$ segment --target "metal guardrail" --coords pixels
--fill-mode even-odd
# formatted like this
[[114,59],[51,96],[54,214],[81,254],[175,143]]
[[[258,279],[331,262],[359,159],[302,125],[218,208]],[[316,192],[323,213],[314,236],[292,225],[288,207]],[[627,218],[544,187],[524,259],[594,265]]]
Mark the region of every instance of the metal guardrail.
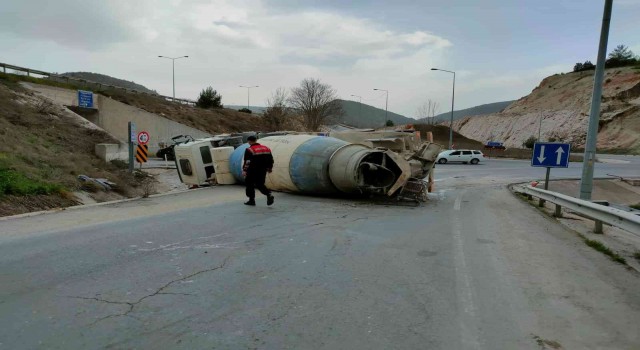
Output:
[[564,207],[581,214],[596,221],[594,232],[598,233],[602,233],[602,223],[606,223],[610,225],[618,227],[634,234],[640,236],[640,216],[619,209],[613,208],[562,194],[529,186],[513,186],[516,192],[522,193],[556,204],[554,217],[562,217],[562,213],[561,208]]
[[31,76],[33,74],[44,76],[53,79],[60,79],[68,81],[70,80],[86,84],[92,84],[105,87],[124,90],[128,92],[143,94],[156,97],[164,98],[165,100],[182,103],[184,104],[195,105],[196,101],[187,99],[177,98],[157,94],[153,94],[143,91],[123,87],[106,84],[80,78],[71,77],[63,75],[46,72],[18,66],[8,64],[0,62],[0,66],[6,74],[8,69],[15,71],[27,72],[27,76]]

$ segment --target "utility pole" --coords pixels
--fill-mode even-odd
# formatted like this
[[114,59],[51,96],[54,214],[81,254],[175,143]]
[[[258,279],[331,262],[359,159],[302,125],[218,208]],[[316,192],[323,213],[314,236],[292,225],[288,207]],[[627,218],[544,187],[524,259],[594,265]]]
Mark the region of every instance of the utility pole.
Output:
[[260,86],[242,86],[242,85],[238,87],[245,88],[247,88],[247,109],[251,110],[250,109],[250,89],[252,88],[256,88]]
[[162,58],[171,59],[172,61],[172,68],[173,86],[173,98],[175,101],[175,60],[182,58],[187,58],[190,56],[184,56],[172,58],[173,57],[159,56],[157,57]]
[[591,200],[593,183],[594,164],[596,159],[596,154],[597,136],[599,120],[603,81],[606,55],[613,0],[605,0],[604,10],[595,75],[594,76],[594,82],[589,121],[583,163],[582,175],[580,185],[580,199],[587,200]]
[[372,90],[378,91],[382,91],[386,92],[385,112],[385,119],[384,124],[386,127],[386,123],[389,119],[388,118],[388,97],[389,93],[388,90],[380,89],[374,89]]
[[454,112],[455,90],[455,74],[457,74],[453,71],[446,70],[435,68],[431,68],[432,71],[441,71],[451,73],[453,74],[453,83],[452,94],[451,111],[450,122],[449,149],[452,149],[453,141],[453,116]]

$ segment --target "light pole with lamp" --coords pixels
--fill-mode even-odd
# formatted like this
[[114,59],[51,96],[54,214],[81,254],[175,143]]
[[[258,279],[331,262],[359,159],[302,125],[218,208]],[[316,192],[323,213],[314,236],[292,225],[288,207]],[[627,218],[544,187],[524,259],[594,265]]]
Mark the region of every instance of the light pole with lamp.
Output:
[[250,89],[252,88],[256,88],[260,86],[238,86],[242,88],[247,88],[247,109],[251,110],[250,109]]
[[182,56],[173,58],[171,57],[161,56],[160,54],[159,58],[164,58],[173,60],[172,61],[172,67],[173,85],[173,98],[175,101],[175,60],[182,58],[187,58],[190,56]]
[[453,114],[454,110],[455,90],[455,72],[436,68],[431,68],[432,71],[442,71],[450,73],[454,74],[453,75],[453,80],[452,101],[451,113],[450,122],[450,126],[449,145],[449,149],[451,149],[453,144]]
[[358,97],[359,99],[359,117],[362,118],[361,112],[362,108],[362,96],[357,95],[353,95],[353,94],[350,96],[354,97]]
[[377,91],[382,91],[386,92],[386,96],[385,111],[385,119],[384,124],[386,127],[386,123],[388,120],[388,94],[389,94],[388,90],[381,89],[377,89],[375,88],[372,90]]

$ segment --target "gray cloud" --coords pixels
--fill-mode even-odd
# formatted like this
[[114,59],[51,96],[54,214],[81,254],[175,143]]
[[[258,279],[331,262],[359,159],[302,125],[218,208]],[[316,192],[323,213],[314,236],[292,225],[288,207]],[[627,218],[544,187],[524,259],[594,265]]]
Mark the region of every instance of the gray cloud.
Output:
[[25,38],[34,38],[40,40],[50,40],[65,46],[83,48],[91,50],[106,47],[113,43],[126,41],[132,39],[133,35],[126,21],[110,2],[104,1],[80,1],[68,0],[46,1],[23,0],[19,1],[3,1],[0,5],[0,31]]

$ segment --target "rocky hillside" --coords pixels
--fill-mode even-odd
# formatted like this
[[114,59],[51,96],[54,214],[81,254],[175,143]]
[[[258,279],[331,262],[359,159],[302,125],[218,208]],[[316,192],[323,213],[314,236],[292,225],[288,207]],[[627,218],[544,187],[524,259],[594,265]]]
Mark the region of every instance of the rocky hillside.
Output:
[[[453,117],[454,121],[467,117],[471,117],[484,116],[489,114],[501,112],[503,110],[515,101],[504,101],[486,104],[460,110],[454,110]],[[445,112],[435,116],[435,120],[438,124],[440,122],[445,122],[450,120],[450,112]],[[418,120],[424,122],[428,122],[430,118],[423,118]]]
[[[584,147],[593,85],[593,71],[559,74],[545,78],[529,95],[516,101],[500,113],[496,113],[480,118],[465,118],[454,122],[454,129],[467,137],[484,142],[490,140],[503,141],[508,147],[521,147],[523,142],[531,136],[537,137],[541,117],[542,121],[541,137],[543,141],[559,141],[570,142],[577,148]],[[606,69],[605,75],[598,140],[598,150],[640,153],[640,69],[636,67]]]

